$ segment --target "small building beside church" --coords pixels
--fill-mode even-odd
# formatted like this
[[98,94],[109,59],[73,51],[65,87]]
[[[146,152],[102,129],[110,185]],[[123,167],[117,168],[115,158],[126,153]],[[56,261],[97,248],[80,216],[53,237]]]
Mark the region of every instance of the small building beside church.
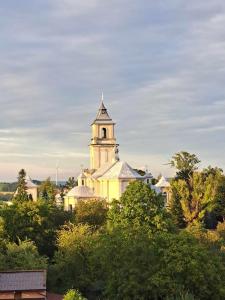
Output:
[[28,195],[31,199],[32,200],[36,202],[38,197],[38,186],[34,183],[30,177],[30,176],[27,175],[25,181],[26,181],[26,185],[27,189],[26,191]]
[[[35,184],[30,177],[30,176],[27,175],[25,179],[26,187],[26,192],[30,200],[34,200],[32,201],[36,202],[38,198],[38,185]],[[10,206],[12,202],[10,201],[8,201],[8,203]],[[17,189],[14,195],[15,197],[17,193],[17,192]]]

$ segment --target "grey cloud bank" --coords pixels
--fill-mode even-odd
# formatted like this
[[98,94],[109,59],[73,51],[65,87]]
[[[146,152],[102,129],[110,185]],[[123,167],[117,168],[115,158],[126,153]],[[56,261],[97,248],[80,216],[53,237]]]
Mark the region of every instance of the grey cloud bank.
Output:
[[180,1],[176,0],[164,1],[121,1],[27,0],[9,0],[0,3],[0,39],[0,103],[1,107],[0,130],[0,180],[14,180],[19,169],[25,167],[32,177],[41,178],[54,175],[56,162],[60,160],[60,177],[65,178],[78,172],[81,164],[88,165],[89,125],[95,116],[99,103],[101,91],[105,93],[105,103],[111,116],[117,123],[117,137],[120,144],[120,155],[135,167],[143,167],[146,163],[155,175],[162,172],[169,176],[172,172],[166,164],[173,153],[182,150],[188,150],[199,155],[203,166],[210,164],[225,168],[224,148],[225,108],[225,4],[219,0]]

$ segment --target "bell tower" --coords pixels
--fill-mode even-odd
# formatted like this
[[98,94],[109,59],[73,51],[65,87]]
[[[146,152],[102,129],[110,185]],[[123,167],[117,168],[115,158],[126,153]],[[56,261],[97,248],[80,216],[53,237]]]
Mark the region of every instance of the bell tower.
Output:
[[106,163],[112,163],[117,160],[117,156],[118,150],[117,151],[118,144],[116,144],[116,140],[115,136],[114,129],[115,124],[110,117],[104,105],[103,100],[103,96],[102,99],[101,104],[96,117],[94,121],[91,126],[92,130],[92,135],[90,147],[90,168],[95,170],[99,168]]

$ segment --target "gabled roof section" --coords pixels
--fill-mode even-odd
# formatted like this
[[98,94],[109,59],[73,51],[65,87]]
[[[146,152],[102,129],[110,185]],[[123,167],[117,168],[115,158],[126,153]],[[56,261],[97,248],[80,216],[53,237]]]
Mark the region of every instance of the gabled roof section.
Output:
[[161,188],[166,187],[170,187],[170,184],[168,180],[163,176],[162,176],[158,182],[159,183],[155,184],[155,186]]
[[129,166],[127,162],[119,161],[117,161],[110,169],[101,176],[102,179],[139,179],[144,178],[133,169]]
[[116,164],[116,161],[112,163],[110,162],[104,164],[92,174],[92,177],[96,179],[102,176]]
[[105,106],[103,102],[103,100],[102,100],[96,117],[93,123],[94,124],[114,124],[114,123],[110,117]]
[[39,270],[37,271],[12,271],[0,272],[0,290],[1,292],[12,291],[20,291],[27,290],[25,291],[34,290],[46,290],[46,271],[44,270]]

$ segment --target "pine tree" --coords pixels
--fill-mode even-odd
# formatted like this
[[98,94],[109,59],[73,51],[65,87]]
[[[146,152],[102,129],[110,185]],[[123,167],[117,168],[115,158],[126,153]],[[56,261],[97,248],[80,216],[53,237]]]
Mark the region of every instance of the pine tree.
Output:
[[66,188],[70,190],[71,189],[77,185],[77,182],[74,177],[69,177],[65,185]]
[[26,178],[26,173],[24,169],[22,169],[19,171],[18,178],[18,182],[17,189],[16,193],[14,197],[14,201],[19,202],[24,202],[29,200],[29,197],[27,193]]
[[45,201],[55,201],[55,196],[57,191],[56,190],[56,185],[51,182],[51,178],[49,177],[44,181],[43,181],[39,188],[40,198]]

